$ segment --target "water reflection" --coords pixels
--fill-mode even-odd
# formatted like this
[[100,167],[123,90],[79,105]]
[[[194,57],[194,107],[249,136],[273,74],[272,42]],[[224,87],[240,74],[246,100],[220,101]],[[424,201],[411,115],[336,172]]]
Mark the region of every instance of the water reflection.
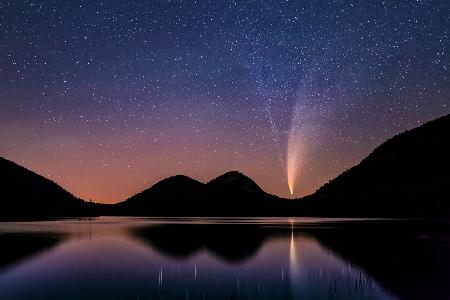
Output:
[[448,299],[450,294],[450,228],[448,223],[442,222],[437,223],[409,222],[382,222],[378,223],[364,222],[356,225],[359,226],[342,225],[332,230],[316,230],[310,232],[320,243],[324,247],[332,251],[342,259],[362,268],[374,279],[381,283],[385,288],[401,298],[408,299]]
[[219,223],[217,224],[171,224],[143,227],[139,227],[130,231],[133,235],[159,252],[176,259],[186,259],[200,252],[208,252],[211,256],[215,256],[230,263],[239,263],[247,260],[253,257],[261,247],[266,240],[277,234],[281,235],[285,232],[281,229],[267,228],[255,225],[241,224],[227,224]]
[[[416,272],[412,275],[402,274],[402,270],[410,272],[400,257],[401,267],[388,258],[398,254],[395,248],[400,244],[410,248],[409,259],[416,259],[415,266],[423,266],[430,258],[414,257],[415,245],[406,237],[396,244],[390,239],[401,232],[383,235],[372,232],[374,226],[363,226],[371,238],[361,237],[360,224],[348,226],[325,220],[297,219],[290,220],[278,219],[214,219],[210,220],[184,219],[99,218],[91,220],[68,220],[49,222],[19,223],[0,223],[0,240],[3,253],[13,253],[17,249],[26,248],[28,252],[19,256],[2,255],[7,264],[0,264],[0,299],[226,299],[390,299],[396,297],[417,298],[404,293],[408,288],[402,286],[402,275],[410,280],[430,282],[423,277],[433,278],[433,271],[439,276],[444,276],[433,285],[421,284],[409,289],[422,289],[422,294],[416,291],[416,295],[448,295],[447,276],[442,267],[433,270],[434,266],[429,267],[426,275]],[[449,255],[447,244],[439,244],[439,255]],[[14,242],[12,236],[21,236],[21,243]],[[390,261],[390,264],[380,264],[381,257]],[[397,282],[391,278],[390,273],[397,275]],[[387,248],[385,252],[380,252],[381,245]],[[392,243],[393,248],[382,240]],[[445,260],[444,267],[450,267]]]
[[1,255],[0,256],[0,274],[8,267],[16,265],[22,261],[28,259],[36,253],[44,251],[51,248],[63,239],[63,235],[59,234],[35,234],[26,232],[24,233],[8,233],[0,234]]

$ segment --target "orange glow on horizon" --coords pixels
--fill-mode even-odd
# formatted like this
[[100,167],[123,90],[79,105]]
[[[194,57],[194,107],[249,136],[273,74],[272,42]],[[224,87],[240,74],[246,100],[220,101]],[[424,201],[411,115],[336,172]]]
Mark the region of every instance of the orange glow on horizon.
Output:
[[[214,141],[208,138],[192,137],[187,127],[148,128],[147,134],[119,132],[113,135],[106,129],[99,130],[98,134],[102,139],[93,138],[88,139],[81,133],[62,133],[51,138],[48,130],[40,129],[37,134],[25,139],[21,138],[21,132],[33,132],[32,124],[22,123],[6,134],[0,134],[8,143],[2,145],[1,156],[53,181],[78,198],[99,203],[118,203],[150,187],[162,179],[179,174],[185,175],[205,183],[226,172],[236,170],[250,177],[266,192],[285,198],[300,197],[311,194],[319,187],[359,161],[365,154],[360,150],[369,147],[355,148],[349,144],[342,144],[326,141],[309,153],[308,160],[303,159],[306,136],[297,133],[291,136],[291,152],[295,144],[301,156],[297,156],[298,162],[289,160],[285,168],[280,167],[279,160],[272,147],[260,147],[257,152],[249,146],[249,140],[222,129],[220,131],[224,145],[238,145],[235,151],[230,151],[226,146],[216,148]],[[293,163],[300,167],[294,177],[292,168]],[[158,140],[150,139],[151,145],[147,136],[158,136]],[[290,178],[289,188],[286,188],[286,177]],[[308,132],[301,128],[303,134]],[[45,147],[40,144],[45,141]],[[130,147],[123,145],[135,145]]]

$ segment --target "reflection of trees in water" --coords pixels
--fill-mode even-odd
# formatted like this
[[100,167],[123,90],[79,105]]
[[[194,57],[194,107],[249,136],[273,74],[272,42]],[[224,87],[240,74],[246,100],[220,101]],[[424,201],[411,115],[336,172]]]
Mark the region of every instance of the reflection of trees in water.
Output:
[[329,299],[343,299],[350,296],[360,298],[371,296],[375,295],[375,282],[362,271],[349,269],[346,271],[338,274],[334,273],[329,274],[318,268],[308,271],[307,281],[311,283],[319,281],[328,283],[326,289],[328,292]]

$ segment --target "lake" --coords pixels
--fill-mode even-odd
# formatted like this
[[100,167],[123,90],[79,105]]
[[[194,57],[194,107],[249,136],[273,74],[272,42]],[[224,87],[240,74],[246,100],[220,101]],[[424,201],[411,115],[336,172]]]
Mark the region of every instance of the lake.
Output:
[[0,299],[389,299],[441,299],[450,297],[450,237],[447,223],[435,223],[415,221],[387,220],[292,218],[152,218],[101,217],[89,219],[70,219],[34,222],[0,222]]

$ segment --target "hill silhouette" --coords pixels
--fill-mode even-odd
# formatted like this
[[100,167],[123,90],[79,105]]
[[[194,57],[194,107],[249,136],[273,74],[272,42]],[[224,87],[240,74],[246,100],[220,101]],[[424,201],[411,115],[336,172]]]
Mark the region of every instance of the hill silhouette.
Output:
[[346,171],[322,187],[315,194],[296,200],[291,200],[280,198],[265,192],[251,179],[236,171],[226,173],[204,184],[181,174],[163,180],[122,202],[114,205],[88,203],[78,199],[55,183],[4,158],[0,158],[0,179],[2,183],[0,203],[0,219],[22,219],[73,216],[112,215],[169,216],[301,216],[372,217],[436,218],[450,218],[450,154],[450,114],[395,136],[378,147],[358,165]]
[[445,218],[450,216],[450,115],[446,115],[419,127],[400,134],[390,139],[378,147],[358,165],[346,171],[311,195],[300,200],[299,210],[304,215],[341,216],[404,217]]
[[417,218],[446,218],[450,216],[450,190],[447,185],[450,181],[450,114],[395,136],[378,147],[358,165],[348,170],[321,188],[315,194],[293,201],[276,197],[266,193],[252,180],[239,172],[229,172],[216,178],[205,184],[183,177],[174,177],[168,182],[162,182],[120,204],[120,211],[133,214],[167,216],[172,215],[199,216],[203,215],[244,216],[285,216],[289,215],[355,217],[394,217]]
[[143,215],[161,215],[165,216],[174,215],[182,215],[182,212],[191,213],[195,212],[190,208],[200,206],[205,201],[204,184],[188,177],[183,175],[179,175],[167,178],[155,184],[150,188],[143,191],[131,197],[127,200],[121,203],[116,204],[113,208],[114,213],[120,214]]
[[216,191],[225,192],[230,195],[240,195],[245,194],[248,196],[252,196],[259,197],[267,195],[255,182],[243,174],[236,171],[232,171],[224,174],[208,182],[208,187],[212,190]]
[[248,216],[273,214],[278,215],[286,213],[282,208],[289,200],[279,198],[264,192],[253,180],[235,170],[224,174],[204,184],[188,177],[179,175],[162,180],[146,190],[133,196],[125,201],[116,205],[112,209],[113,213],[132,215],[173,216]]
[[90,215],[92,212],[88,203],[75,197],[54,182],[23,167],[3,158],[0,158],[0,179],[1,185],[0,196],[0,219],[27,219],[68,216],[79,216]]

